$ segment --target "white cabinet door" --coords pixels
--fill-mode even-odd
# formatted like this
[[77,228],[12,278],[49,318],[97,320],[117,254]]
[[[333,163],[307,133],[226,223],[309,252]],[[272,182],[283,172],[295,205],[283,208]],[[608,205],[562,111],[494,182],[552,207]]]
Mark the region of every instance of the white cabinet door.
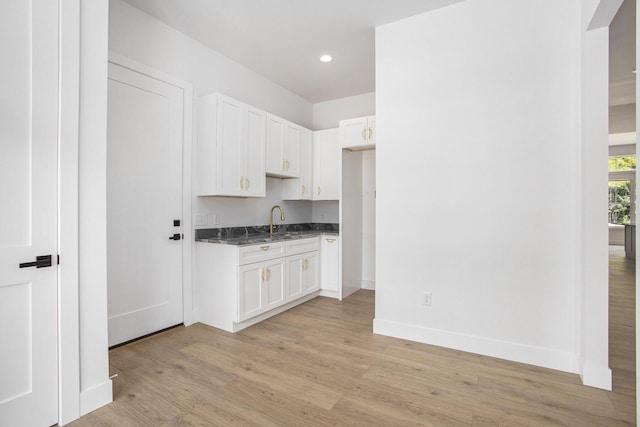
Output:
[[[217,135],[217,153],[214,154],[216,159],[215,170],[204,170],[208,173],[215,174],[218,185],[210,194],[243,195],[244,190],[242,180],[244,176],[244,163],[245,148],[242,139],[242,121],[243,111],[242,104],[234,100],[224,97],[219,96],[217,100],[217,116],[218,120]],[[203,118],[201,120],[208,120],[208,118]]]
[[[0,68],[0,108],[2,112],[0,130],[0,426],[48,426],[58,422],[57,296],[58,292],[56,255],[57,247],[58,74],[58,2],[47,0],[3,0],[0,4],[0,48],[3,64]],[[46,268],[24,268],[18,264],[36,261],[37,256],[51,256],[52,263]]]
[[319,262],[318,252],[314,251],[287,257],[287,295],[286,302],[292,301],[303,296],[307,295],[320,289],[319,278]]
[[314,132],[313,151],[313,175],[314,179],[313,200],[339,200],[339,188],[341,172],[341,149],[339,143],[339,133],[338,129],[327,130]]
[[302,261],[304,257],[303,253],[295,256],[290,256],[286,258],[287,266],[287,275],[286,298],[286,302],[292,301],[299,298],[303,295],[303,293]]
[[321,289],[331,291],[338,293],[340,289],[339,256],[339,237],[325,235],[320,237],[320,242],[321,264],[320,271],[321,283],[320,285]]
[[239,266],[238,289],[238,321],[242,321],[250,318],[263,312],[263,288],[264,268],[263,263],[259,263]]
[[344,120],[339,121],[340,137],[340,144],[342,148],[355,149],[353,150],[372,148],[375,146],[376,129],[375,128],[375,116],[357,118]]
[[263,262],[244,265],[239,267],[238,296],[238,321],[240,322],[277,307],[281,305],[285,302],[285,258],[279,258]]
[[302,272],[302,283],[303,285],[302,294],[307,295],[320,289],[319,270],[319,259],[318,252],[311,252],[304,254],[301,264]]
[[313,193],[312,183],[313,163],[313,146],[312,142],[313,132],[307,129],[301,128],[300,140],[299,173],[299,178],[283,179],[283,200],[311,200]]
[[285,121],[268,113],[267,118],[267,131],[266,172],[270,175],[279,176],[284,172],[283,155],[283,149],[285,133]]
[[202,97],[199,102],[198,117],[198,144],[197,149],[198,195],[205,196],[210,195],[252,197],[264,197],[266,184],[264,160],[265,156],[266,136],[265,125],[267,113],[233,99],[217,93]]
[[299,165],[301,132],[302,128],[292,123],[286,123],[285,136],[283,147],[283,161],[285,168],[285,174],[288,176],[299,177]]
[[244,176],[245,178],[243,187],[244,191],[244,196],[255,197],[265,197],[266,193],[266,179],[265,160],[266,138],[266,114],[262,111],[248,106],[245,115],[246,122],[243,127],[246,132],[246,151],[244,154],[245,163]]
[[300,147],[301,127],[271,114],[267,114],[267,142],[266,173],[271,176],[286,178],[299,178],[299,155]]
[[281,258],[264,262],[265,273],[264,282],[265,291],[263,294],[263,306],[264,312],[284,304],[285,300],[285,282],[286,278],[285,269],[285,259]]

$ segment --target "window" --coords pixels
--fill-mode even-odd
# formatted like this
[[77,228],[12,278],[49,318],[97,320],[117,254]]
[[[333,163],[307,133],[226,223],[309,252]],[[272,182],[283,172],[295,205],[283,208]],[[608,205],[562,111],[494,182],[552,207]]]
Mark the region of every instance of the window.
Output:
[[630,224],[631,222],[632,199],[633,187],[633,181],[629,180],[624,181],[609,181],[609,224]]
[[624,171],[636,171],[636,156],[617,156],[615,157],[609,157],[609,172]]
[[609,157],[608,207],[609,225],[622,225],[635,223],[635,181],[636,159],[635,155]]

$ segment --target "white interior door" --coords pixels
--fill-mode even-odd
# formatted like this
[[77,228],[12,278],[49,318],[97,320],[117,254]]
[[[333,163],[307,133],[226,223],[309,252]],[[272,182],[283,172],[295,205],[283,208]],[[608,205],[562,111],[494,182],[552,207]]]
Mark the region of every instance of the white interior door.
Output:
[[[182,166],[184,93],[182,89],[160,80],[110,62],[108,88],[107,192],[107,240],[109,345],[112,346],[183,322],[182,287]],[[174,221],[180,221],[180,225],[174,225]]]
[[[0,5],[0,426],[48,426],[57,423],[57,266],[57,138],[58,102],[58,2],[49,0],[1,0]],[[20,268],[18,264],[30,262],[43,255],[51,257],[53,266]]]

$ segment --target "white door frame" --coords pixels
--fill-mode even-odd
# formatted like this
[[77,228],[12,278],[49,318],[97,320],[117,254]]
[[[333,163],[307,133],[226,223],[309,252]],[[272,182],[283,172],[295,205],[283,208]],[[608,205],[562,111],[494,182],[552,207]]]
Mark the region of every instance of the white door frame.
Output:
[[185,326],[191,325],[198,320],[194,309],[192,275],[192,254],[195,244],[192,227],[192,191],[191,186],[192,164],[193,96],[193,84],[186,82],[114,52],[109,51],[109,62],[162,81],[182,89],[184,94],[183,123],[182,188],[182,218],[184,239],[182,264],[183,304],[184,322]]
[[58,268],[58,401],[58,424],[63,425],[80,416],[80,384],[79,267],[78,263],[79,241],[78,189],[79,175],[79,103],[80,81],[80,0],[59,0],[60,35],[59,40],[59,95],[58,172],[58,253],[61,258],[61,264]]
[[[58,147],[60,168],[58,181],[59,199],[58,252],[62,258],[58,271],[58,339],[59,373],[59,424],[64,425],[84,415],[81,405],[81,376],[80,353],[83,344],[80,339],[79,226],[79,150],[81,118],[80,113],[81,76],[80,71],[82,65],[80,39],[85,36],[93,37],[88,44],[106,41],[106,34],[97,34],[102,28],[93,32],[82,23],[81,0],[58,0],[60,25],[60,71],[59,88],[60,98]],[[110,52],[108,61],[167,82],[184,90],[183,136],[183,232],[189,244],[183,244],[183,305],[185,326],[197,322],[197,314],[194,309],[192,279],[192,254],[195,244],[192,234],[192,163],[193,85],[114,53]],[[107,13],[108,3],[104,0],[89,11],[92,18],[99,18],[98,14]]]

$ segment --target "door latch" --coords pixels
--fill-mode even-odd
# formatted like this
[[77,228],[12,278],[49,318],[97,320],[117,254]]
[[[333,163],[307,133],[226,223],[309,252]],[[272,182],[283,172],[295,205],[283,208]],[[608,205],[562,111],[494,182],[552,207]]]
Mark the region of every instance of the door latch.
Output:
[[19,264],[19,268],[24,268],[33,267],[40,268],[47,267],[51,267],[52,265],[52,256],[50,255],[45,255],[41,256],[36,256],[36,261],[30,262],[21,263]]
[[174,233],[176,234],[172,234],[174,235],[168,238],[171,240],[181,240],[182,237],[183,239],[183,235],[182,235],[178,233]]

